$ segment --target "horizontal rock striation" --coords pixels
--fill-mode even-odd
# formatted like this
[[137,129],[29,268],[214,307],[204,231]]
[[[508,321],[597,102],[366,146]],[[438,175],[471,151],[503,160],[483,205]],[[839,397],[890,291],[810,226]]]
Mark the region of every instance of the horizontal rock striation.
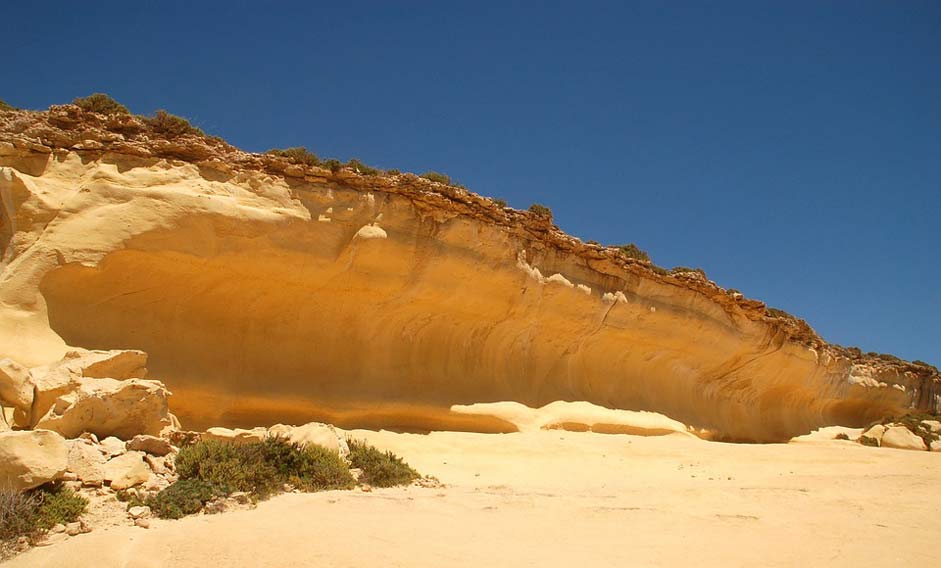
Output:
[[559,400],[584,401],[614,409],[655,411],[730,440],[781,441],[829,423],[856,426],[912,409],[939,412],[941,380],[935,368],[826,344],[804,321],[781,314],[693,273],[666,274],[613,248],[585,243],[560,231],[547,218],[506,208],[474,193],[409,175],[371,176],[295,164],[285,158],[241,151],[215,138],[187,134],[167,140],[134,116],[100,116],[67,104],[42,112],[0,112],[0,355],[30,366],[49,364],[74,346],[92,349],[141,349],[149,354],[148,369],[175,393],[170,408],[187,428],[323,421],[346,427],[512,431],[516,427],[500,419],[451,412],[451,406],[512,400],[534,408]]

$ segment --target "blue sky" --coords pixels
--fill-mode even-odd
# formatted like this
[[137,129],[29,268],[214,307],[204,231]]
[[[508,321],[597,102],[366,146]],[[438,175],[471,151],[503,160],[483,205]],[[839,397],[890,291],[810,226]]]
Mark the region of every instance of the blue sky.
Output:
[[20,107],[41,108],[96,91],[107,92],[139,114],[165,108],[250,151],[304,144],[323,157],[358,158],[377,167],[444,171],[480,194],[501,197],[520,209],[535,201],[551,206],[559,226],[578,237],[614,244],[636,241],[658,264],[699,266],[719,283],[805,318],[828,340],[941,365],[941,2],[652,2],[629,3],[547,2],[312,3],[169,2],[21,3],[5,4],[0,28],[7,48],[0,80],[0,98]]

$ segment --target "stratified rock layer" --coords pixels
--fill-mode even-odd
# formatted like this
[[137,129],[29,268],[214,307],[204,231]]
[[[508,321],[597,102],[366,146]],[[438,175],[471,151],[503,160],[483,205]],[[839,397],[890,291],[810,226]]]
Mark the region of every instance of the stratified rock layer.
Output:
[[610,408],[654,411],[732,439],[779,440],[828,424],[859,425],[912,408],[939,411],[939,377],[934,369],[889,358],[868,357],[824,343],[802,320],[767,313],[764,305],[690,274],[664,275],[611,249],[579,242],[540,217],[500,207],[478,195],[411,176],[371,177],[293,165],[279,158],[242,152],[218,140],[189,136],[166,140],[132,117],[106,118],[66,105],[44,113],[0,113],[0,355],[33,366],[59,359],[69,346],[142,349],[150,355],[148,369],[174,392],[173,409],[188,428],[321,420],[344,426],[509,431],[515,426],[499,419],[450,412],[451,406],[511,400],[536,408],[557,400],[586,401]]

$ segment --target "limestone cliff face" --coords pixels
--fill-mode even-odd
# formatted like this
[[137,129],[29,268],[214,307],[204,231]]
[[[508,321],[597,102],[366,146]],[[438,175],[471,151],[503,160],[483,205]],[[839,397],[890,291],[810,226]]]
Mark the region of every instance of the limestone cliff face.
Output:
[[890,358],[871,357],[826,344],[803,321],[770,315],[762,305],[693,275],[664,275],[611,249],[580,242],[535,215],[500,207],[473,193],[407,175],[381,177],[299,166],[280,158],[242,152],[217,139],[187,136],[167,140],[134,117],[103,117],[66,105],[47,112],[0,112],[0,354],[31,366],[52,362],[72,346],[103,349],[130,348],[148,351],[150,373],[175,393],[170,405],[185,427],[324,420],[347,426],[506,431],[514,428],[501,420],[450,412],[451,405],[514,400],[535,408],[557,400],[586,401],[612,408],[655,411],[733,439],[780,440],[828,424],[858,425],[912,408],[938,412],[941,382],[935,369]]

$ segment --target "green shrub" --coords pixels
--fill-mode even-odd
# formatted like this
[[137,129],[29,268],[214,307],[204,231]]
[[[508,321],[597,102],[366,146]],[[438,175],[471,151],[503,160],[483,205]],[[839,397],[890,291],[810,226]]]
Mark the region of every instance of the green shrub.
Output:
[[0,558],[4,557],[17,539],[24,536],[34,540],[57,524],[65,524],[77,521],[89,502],[62,484],[48,484],[32,490],[23,492],[7,488],[0,489]]
[[550,208],[538,203],[534,203],[527,209],[532,213],[540,217],[546,218],[551,221],[553,218],[553,214]]
[[380,172],[379,170],[366,165],[359,160],[354,158],[349,160],[345,166],[363,175],[370,176],[378,175]]
[[859,443],[862,445],[872,447],[879,447],[880,445],[878,439],[872,437],[864,436],[859,437]]
[[[39,528],[39,509],[41,502],[41,497],[35,492],[22,492],[14,490],[8,487],[0,488],[0,546],[10,545],[20,537],[25,536],[34,538],[41,532]],[[0,554],[0,559],[4,555]]]
[[169,113],[163,109],[156,111],[155,116],[145,119],[145,120],[155,133],[161,134],[170,139],[186,135],[192,135],[205,136],[205,133],[200,129],[191,125],[187,119]]
[[39,517],[37,525],[40,529],[47,530],[58,524],[66,524],[76,521],[84,511],[88,504],[87,499],[75,493],[72,489],[60,484],[40,487],[41,501],[39,507]]
[[492,199],[492,200],[495,205],[501,208],[505,208],[507,207],[507,203],[505,200],[497,198]]
[[16,108],[10,105],[1,99],[0,100],[0,112],[5,111],[11,111],[16,110]]
[[408,484],[419,477],[418,473],[399,457],[389,451],[384,452],[360,440],[354,440],[349,443],[350,453],[349,458],[353,467],[362,469],[362,475],[360,480],[378,487],[389,487]]
[[625,245],[621,245],[617,247],[626,257],[644,262],[650,262],[649,254],[641,249],[635,243],[630,243]]
[[838,433],[835,437],[835,439],[840,440],[849,440],[849,436],[845,433],[840,432],[842,433]]
[[682,266],[677,266],[669,270],[670,274],[677,274],[686,272],[690,272],[699,274],[705,277],[706,275],[705,271],[700,268],[694,268]]
[[95,93],[87,97],[74,99],[73,104],[78,106],[85,111],[108,115],[111,114],[129,114],[128,108],[119,103],[109,96],[103,93]]
[[385,171],[386,175],[392,176],[396,176],[401,174],[401,172],[397,169],[391,169]]
[[937,367],[931,364],[921,360],[917,360],[912,361],[912,364],[919,366],[926,367],[932,370],[937,373],[938,371]]
[[147,499],[144,503],[151,508],[153,514],[164,519],[178,519],[188,515],[198,513],[206,503],[216,498],[225,496],[227,492],[221,488],[202,480],[196,479],[181,479],[162,490],[154,496]]
[[794,315],[789,314],[789,313],[779,309],[771,307],[766,307],[766,313],[771,317],[789,319],[796,319]]
[[266,152],[266,154],[287,158],[294,163],[309,166],[321,166],[321,161],[317,155],[310,151],[305,147],[294,147],[283,149],[272,149]]
[[429,171],[424,173],[419,176],[434,182],[450,185],[451,181],[448,175],[432,171]]
[[328,159],[323,162],[322,165],[325,169],[329,169],[332,173],[336,173],[342,168],[342,164],[339,160],[335,159]]
[[654,273],[655,273],[662,276],[666,276],[667,275],[671,273],[666,269],[662,267],[652,264],[651,263],[650,268]]
[[349,489],[355,484],[344,462],[336,455],[322,447],[314,445],[302,446],[282,438],[272,437],[261,442],[235,444],[211,440],[203,441],[181,449],[176,458],[176,469],[180,479],[199,479],[225,491],[243,491],[252,493],[263,499],[280,490],[285,483],[289,483],[300,489],[311,491],[331,489]]

